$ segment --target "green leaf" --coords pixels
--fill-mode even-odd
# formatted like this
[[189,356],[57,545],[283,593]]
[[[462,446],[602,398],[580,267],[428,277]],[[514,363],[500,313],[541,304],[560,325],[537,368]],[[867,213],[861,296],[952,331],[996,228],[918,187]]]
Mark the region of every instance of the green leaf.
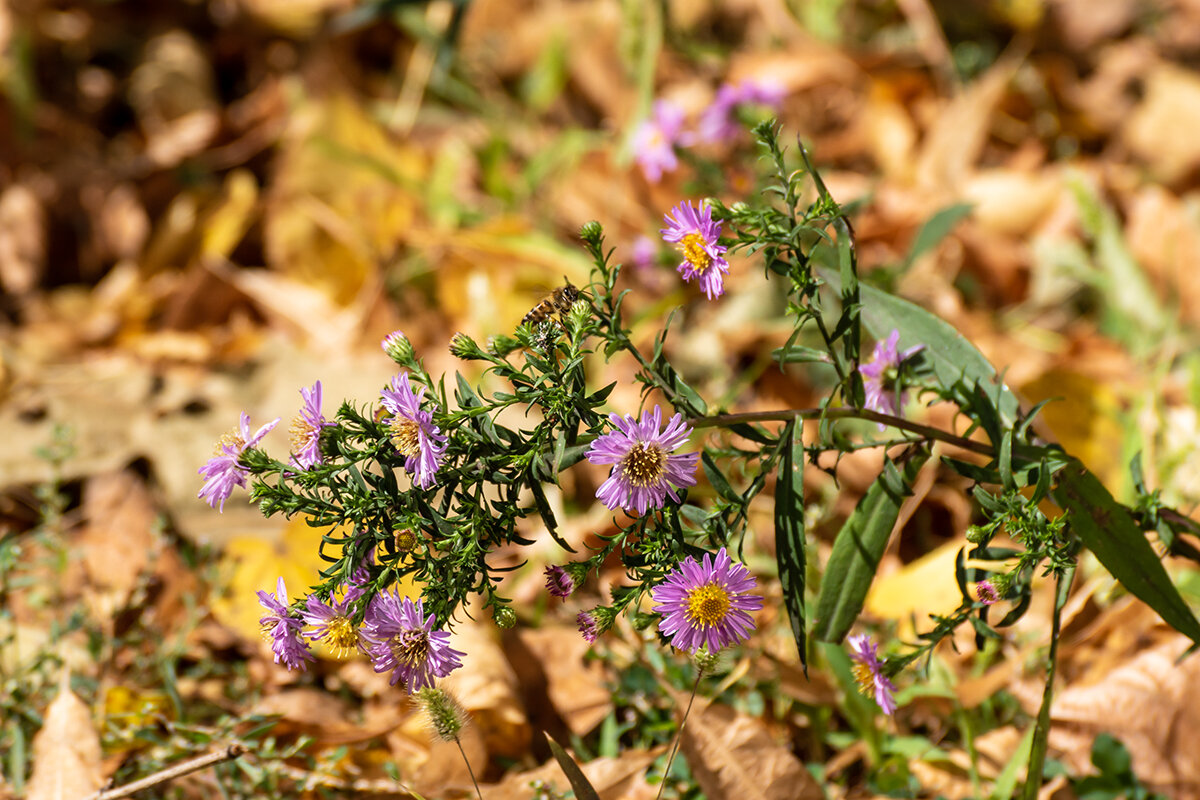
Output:
[[923,225],[915,238],[902,266],[902,272],[908,270],[916,259],[934,247],[953,230],[956,225],[972,211],[973,205],[969,203],[962,203],[949,206],[940,210]]
[[[900,331],[900,349],[924,344],[923,358],[931,365],[939,383],[947,389],[962,379],[967,385],[976,383],[990,393],[999,381],[996,370],[978,350],[950,324],[919,306],[862,282],[859,287],[862,302],[861,317],[871,334],[878,339],[886,338],[893,329]],[[1006,427],[1011,427],[1019,419],[1019,401],[1007,387],[1000,383],[996,388],[998,396],[992,398]],[[820,276],[836,291],[840,291],[841,282],[837,273],[827,268],[819,268]]]
[[804,449],[802,438],[803,427],[794,420],[786,426],[782,437],[787,437],[779,463],[775,494],[774,521],[778,567],[784,604],[787,610],[802,666],[807,677],[807,652],[804,596],[806,581],[806,534],[804,520],[803,467]]
[[722,498],[729,502],[736,504],[742,502],[742,496],[735,491],[708,452],[704,451],[702,455],[702,464],[708,481]]
[[886,461],[883,472],[870,488],[837,536],[822,582],[813,634],[820,641],[841,642],[859,615],[880,559],[886,547],[905,497],[910,494],[909,487],[929,454],[924,451],[918,451],[906,462],[903,476],[890,460]]
[[553,755],[567,777],[578,800],[600,800],[599,794],[586,777],[578,765],[571,757],[547,732],[545,735]]
[[1109,571],[1125,588],[1152,608],[1163,620],[1200,645],[1200,624],[1171,581],[1157,555],[1127,509],[1116,501],[1100,481],[1076,461],[1060,473],[1058,487],[1052,491],[1053,498],[1067,513],[1071,528]]

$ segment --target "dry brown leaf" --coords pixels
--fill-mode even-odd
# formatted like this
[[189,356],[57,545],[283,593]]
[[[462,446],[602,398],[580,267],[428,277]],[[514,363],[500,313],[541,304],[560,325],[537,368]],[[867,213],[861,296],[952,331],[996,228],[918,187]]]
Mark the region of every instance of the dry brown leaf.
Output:
[[24,294],[38,285],[44,268],[45,250],[45,215],[40,201],[30,188],[20,183],[14,183],[0,192],[0,287],[6,292],[16,295]]
[[771,735],[763,721],[741,713],[725,705],[714,704],[701,709],[697,703],[681,734],[681,748],[697,782],[709,798],[738,798],[742,800],[804,800],[808,798],[824,798],[822,790],[801,762]]
[[101,785],[101,752],[99,736],[93,724],[90,709],[70,690],[66,674],[58,695],[46,711],[43,726],[35,736],[32,745],[32,773],[27,789],[27,800],[79,800],[97,791]]
[[1083,687],[1069,687],[1057,693],[1052,708],[1051,747],[1062,753],[1062,758],[1075,772],[1089,772],[1091,741],[1098,732],[1109,732],[1129,749],[1135,774],[1150,788],[1181,800],[1200,797],[1200,754],[1195,745],[1200,736],[1200,660],[1193,657],[1177,661],[1189,643],[1181,636],[1173,636],[1170,641],[1146,651],[1112,671],[1098,683]]
[[1157,66],[1146,79],[1145,98],[1128,119],[1121,136],[1131,150],[1147,163],[1151,171],[1162,181],[1173,183],[1186,177],[1200,165],[1200,138],[1194,134],[1200,126],[1200,76],[1195,71],[1164,63]]
[[591,647],[574,626],[550,626],[536,629],[524,628],[519,633],[521,641],[536,657],[546,676],[548,698],[573,734],[586,735],[609,714],[612,708],[611,693],[606,687],[607,677],[603,668],[597,662],[584,660]]
[[[647,783],[644,777],[645,770],[666,749],[661,747],[648,751],[625,750],[619,758],[598,758],[579,766],[602,800],[653,800],[658,788]],[[568,790],[569,783],[557,761],[552,759],[536,769],[520,772],[510,772],[500,783],[481,787],[484,800],[528,800],[531,795],[531,785],[542,782],[559,790]]]
[[78,540],[91,586],[94,590],[89,597],[98,620],[110,619],[113,613],[126,603],[140,576],[162,545],[152,531],[158,512],[142,479],[130,470],[102,474],[88,480],[83,493],[83,514],[86,524]]
[[144,60],[131,74],[129,84],[129,101],[137,114],[146,139],[146,154],[150,161],[160,166],[172,166],[206,148],[217,132],[220,120],[214,86],[214,74],[206,49],[186,31],[176,28],[151,38],[146,44]]

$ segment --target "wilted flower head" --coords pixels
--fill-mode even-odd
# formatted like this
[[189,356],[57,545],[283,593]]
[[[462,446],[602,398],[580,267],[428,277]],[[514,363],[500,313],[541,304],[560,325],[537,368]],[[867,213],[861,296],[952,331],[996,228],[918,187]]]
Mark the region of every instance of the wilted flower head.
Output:
[[324,641],[336,657],[343,659],[361,647],[361,638],[358,628],[353,621],[353,615],[348,607],[352,599],[348,592],[343,600],[327,603],[310,594],[306,599],[306,608],[302,615],[303,621],[314,629],[304,632],[304,636],[314,641]]
[[877,646],[867,634],[851,635],[847,639],[851,652],[851,656],[855,663],[854,672],[861,693],[869,697],[873,697],[877,704],[884,713],[890,715],[894,713],[896,706],[894,699],[895,687],[882,671],[882,665],[877,656]]
[[699,453],[676,454],[671,452],[686,442],[691,429],[677,412],[660,433],[661,409],[656,406],[653,412],[643,411],[640,423],[629,415],[622,417],[612,412],[609,420],[618,429],[597,437],[585,455],[592,464],[614,465],[608,478],[597,491],[597,496],[609,509],[632,508],[642,515],[650,508],[662,508],[668,495],[678,503],[676,488],[686,488],[696,484],[694,473],[700,457]]
[[714,299],[722,294],[724,277],[729,272],[729,265],[724,256],[727,248],[719,243],[722,224],[713,220],[711,208],[706,200],[698,208],[685,201],[675,207],[664,219],[668,227],[661,230],[664,240],[675,245],[684,258],[676,268],[686,282],[696,279],[708,299]]
[[306,662],[316,659],[312,655],[307,644],[302,640],[300,634],[303,622],[291,616],[288,606],[288,596],[282,575],[277,582],[277,590],[274,597],[268,592],[259,590],[257,594],[260,604],[269,612],[259,620],[263,635],[270,640],[275,662],[284,664],[289,670],[296,669],[306,670]]
[[231,494],[235,485],[245,489],[248,472],[238,461],[246,449],[256,446],[261,439],[279,423],[279,417],[264,425],[252,436],[249,430],[250,419],[248,414],[242,412],[239,428],[225,435],[217,444],[216,455],[203,465],[197,472],[205,478],[205,484],[197,495],[213,507],[223,512],[223,504]]
[[994,605],[1000,598],[999,593],[996,587],[991,580],[985,579],[978,582],[976,586],[977,595],[979,602],[985,605]]
[[444,457],[447,438],[432,421],[432,413],[420,408],[425,389],[421,387],[415,394],[411,389],[407,372],[393,379],[391,389],[382,390],[382,404],[391,415],[390,426],[393,443],[399,452],[406,457],[405,469],[413,478],[413,483],[425,490],[434,484],[436,473]]
[[544,573],[546,577],[546,587],[551,595],[564,599],[570,595],[576,586],[572,577],[563,567],[555,565],[545,567]]
[[465,654],[449,647],[449,632],[433,630],[434,619],[432,614],[425,616],[422,600],[415,603],[408,597],[401,598],[395,591],[377,594],[371,602],[364,619],[363,636],[367,644],[366,649],[376,672],[392,672],[389,682],[393,685],[402,680],[409,693],[434,685],[434,679],[444,677],[461,665],[460,657]]
[[652,599],[658,603],[653,610],[664,615],[659,628],[672,642],[673,646],[695,653],[703,646],[710,654],[745,640],[756,625],[748,612],[762,608],[762,596],[747,594],[758,585],[743,565],[733,562],[723,546],[714,560],[712,554],[705,554],[701,564],[689,555],[651,591]]
[[578,629],[587,642],[594,643],[596,639],[610,628],[614,619],[614,613],[610,607],[600,606],[590,611],[580,612],[577,616]]
[[320,447],[321,430],[334,425],[323,417],[321,410],[322,400],[322,390],[321,383],[318,379],[311,389],[301,388],[300,391],[304,404],[291,424],[292,463],[302,469],[310,469],[323,461]]
[[684,121],[684,111],[667,100],[657,100],[655,104],[650,118],[641,123],[633,135],[632,144],[635,159],[639,164],[647,180],[657,183],[661,178],[663,173],[672,171],[679,165],[674,148],[680,140]]
[[[886,340],[877,342],[870,361],[860,364],[859,371],[863,378],[866,408],[877,412],[894,416],[897,412],[897,408],[905,402],[904,393],[899,391],[889,393],[885,390],[886,384],[894,378],[888,373],[897,369],[902,363],[924,348],[922,344],[898,353],[899,331],[894,329]],[[879,429],[886,427],[881,423]]]

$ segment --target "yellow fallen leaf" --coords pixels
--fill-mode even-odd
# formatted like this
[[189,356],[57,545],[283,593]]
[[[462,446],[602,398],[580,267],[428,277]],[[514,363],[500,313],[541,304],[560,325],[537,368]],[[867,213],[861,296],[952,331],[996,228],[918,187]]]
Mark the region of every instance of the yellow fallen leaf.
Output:
[[878,617],[903,623],[915,615],[918,621],[924,621],[928,614],[948,614],[958,607],[961,601],[961,594],[956,582],[954,566],[957,553],[962,546],[963,542],[950,542],[890,574],[876,579],[873,583],[865,604],[868,611]]

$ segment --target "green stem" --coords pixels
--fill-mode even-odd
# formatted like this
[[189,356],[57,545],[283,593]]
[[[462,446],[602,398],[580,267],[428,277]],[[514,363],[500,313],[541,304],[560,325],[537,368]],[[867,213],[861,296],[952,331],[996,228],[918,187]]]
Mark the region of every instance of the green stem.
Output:
[[842,408],[809,408],[727,414],[693,418],[687,422],[695,428],[714,427],[724,427],[740,423],[770,421],[788,421],[794,419],[842,419],[855,418],[884,424],[928,438],[945,442],[978,454],[994,457],[994,450],[990,445],[955,435],[934,427],[913,422],[900,417],[881,413],[868,409]]
[[1067,598],[1074,573],[1074,565],[1056,573],[1056,597],[1053,615],[1051,638],[1043,697],[1036,722],[1023,793],[1023,800],[1037,800],[1041,786],[1050,726],[1050,714],[1057,660],[1057,652],[1061,628],[1061,612]]
[[674,744],[663,773],[663,778],[655,800],[661,800],[662,794],[668,781],[671,768],[680,746],[683,730],[691,710],[703,674],[703,670],[698,669],[696,679],[690,695],[688,705],[684,713]]

